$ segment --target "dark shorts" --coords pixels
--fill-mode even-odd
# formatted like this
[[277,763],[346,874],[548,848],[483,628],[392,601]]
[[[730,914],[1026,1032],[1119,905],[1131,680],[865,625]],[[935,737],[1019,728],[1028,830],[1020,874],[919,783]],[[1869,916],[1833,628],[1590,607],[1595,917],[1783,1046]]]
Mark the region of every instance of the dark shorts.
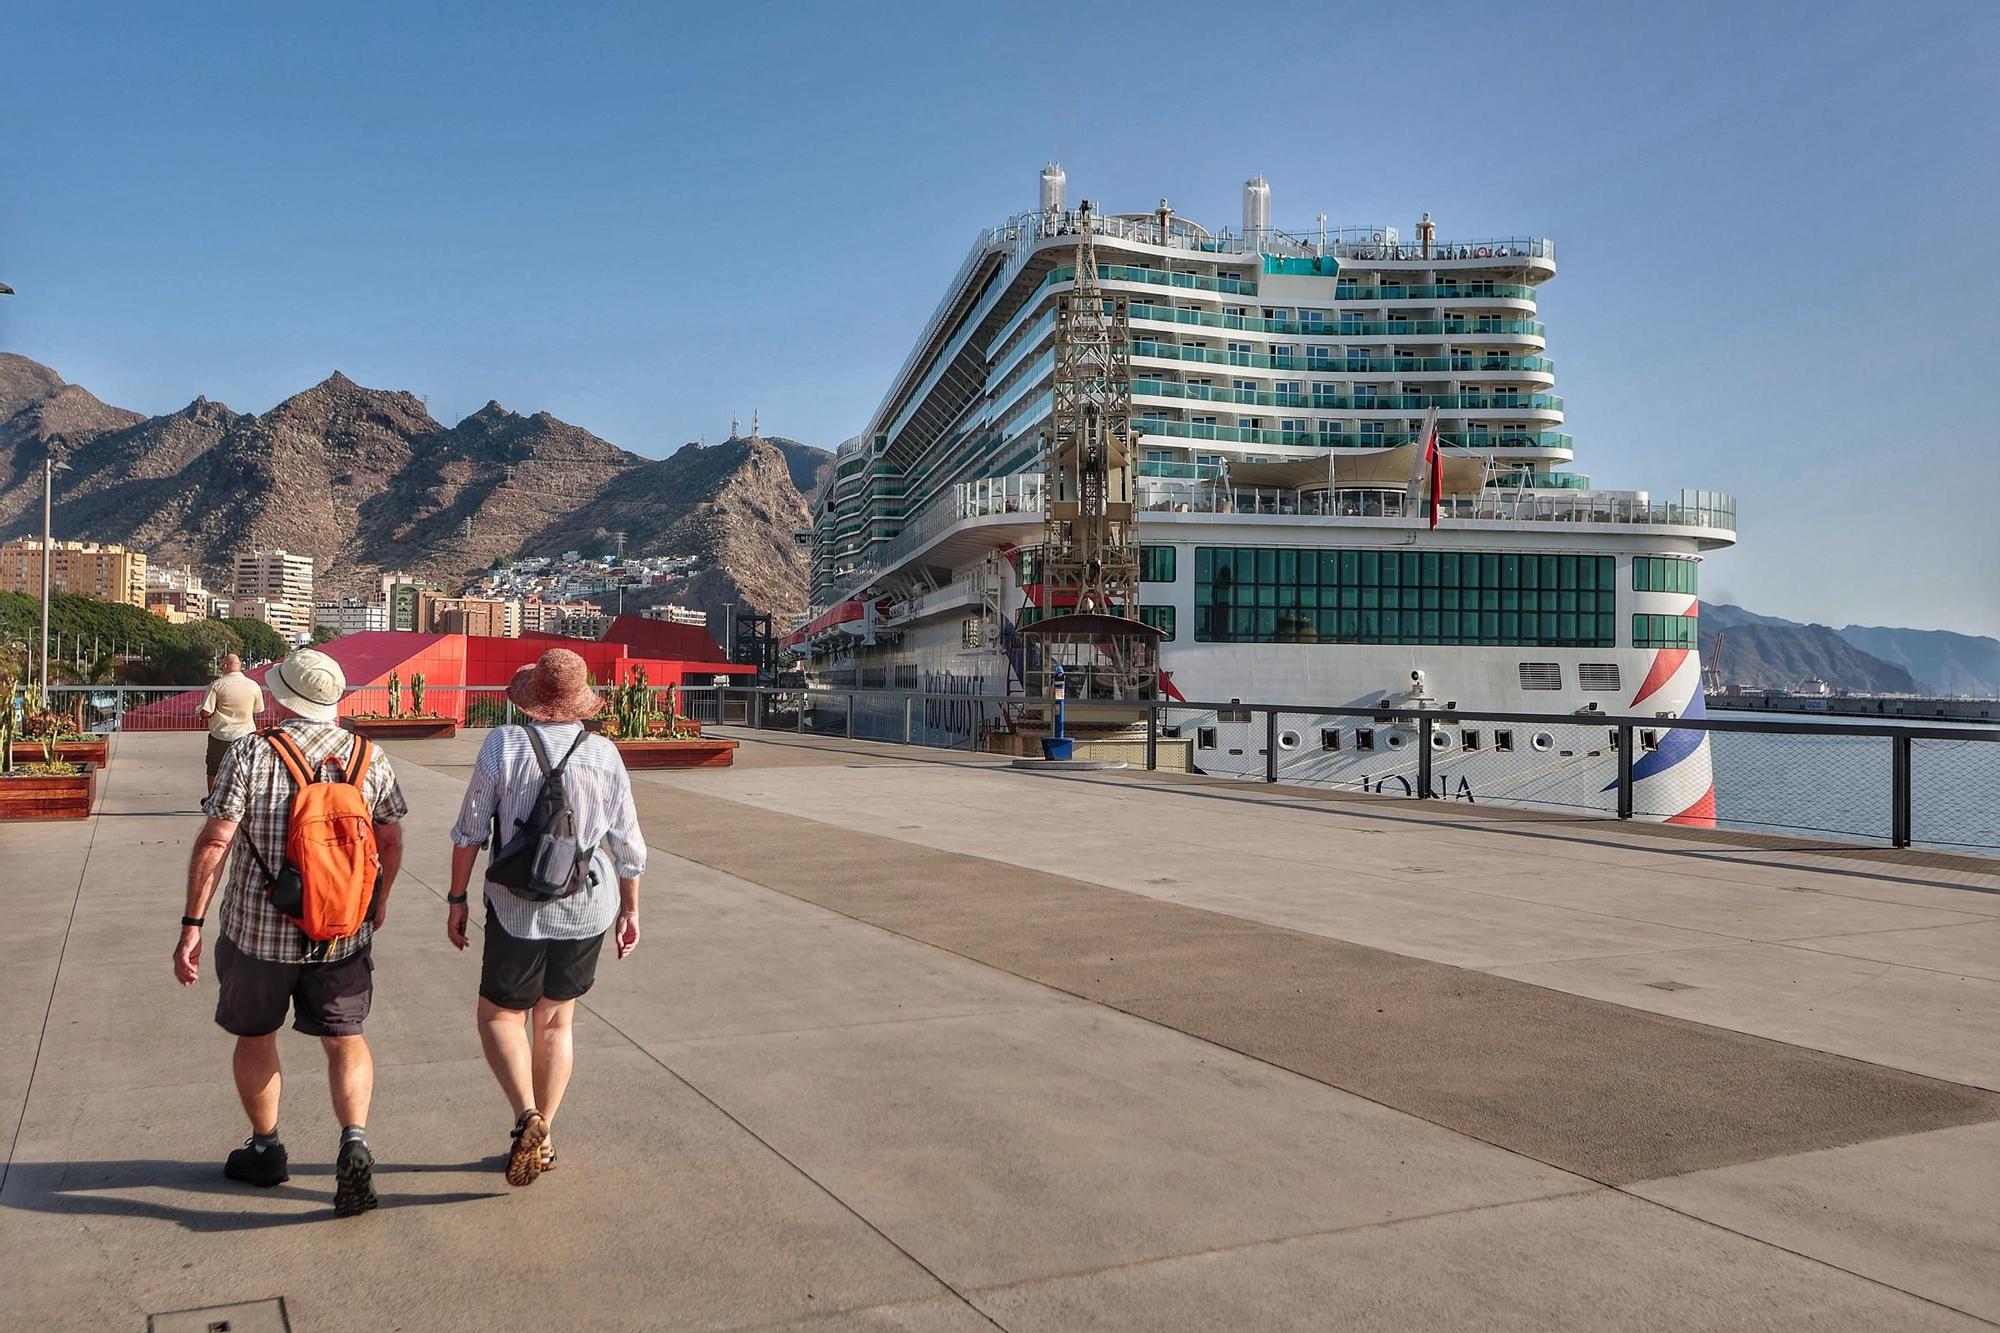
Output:
[[278,963],[249,956],[225,935],[217,938],[215,961],[220,991],[215,1022],[234,1036],[261,1037],[282,1028],[288,1009],[295,1011],[294,1029],[310,1036],[360,1036],[372,1003],[372,942],[342,960],[328,963]]
[[208,781],[212,785],[216,778],[223,758],[234,741],[221,739],[210,735],[207,740],[206,759],[206,773]]
[[489,908],[484,933],[480,995],[494,1005],[512,1011],[529,1011],[539,1000],[566,1001],[583,996],[593,985],[605,934],[577,940],[526,940],[509,935]]

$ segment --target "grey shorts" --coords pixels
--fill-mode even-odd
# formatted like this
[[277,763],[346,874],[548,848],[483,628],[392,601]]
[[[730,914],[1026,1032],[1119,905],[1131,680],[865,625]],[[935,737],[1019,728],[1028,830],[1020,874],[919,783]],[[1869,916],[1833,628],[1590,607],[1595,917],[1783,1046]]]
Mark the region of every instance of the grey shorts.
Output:
[[372,942],[346,958],[331,963],[279,963],[249,956],[225,935],[217,938],[215,957],[220,993],[215,1020],[225,1031],[240,1037],[260,1037],[279,1030],[289,1010],[294,1013],[294,1030],[310,1036],[360,1036],[372,1003]]

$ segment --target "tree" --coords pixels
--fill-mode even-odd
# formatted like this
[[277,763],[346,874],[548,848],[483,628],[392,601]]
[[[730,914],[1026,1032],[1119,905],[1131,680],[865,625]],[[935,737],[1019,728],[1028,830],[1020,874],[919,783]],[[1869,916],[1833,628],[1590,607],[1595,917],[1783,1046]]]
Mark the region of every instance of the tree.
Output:
[[315,647],[341,637],[340,632],[331,626],[321,625],[315,627],[310,642]]
[[289,653],[289,645],[271,626],[261,621],[245,618],[225,618],[205,623],[224,625],[234,633],[240,644],[240,650],[247,664],[279,661]]

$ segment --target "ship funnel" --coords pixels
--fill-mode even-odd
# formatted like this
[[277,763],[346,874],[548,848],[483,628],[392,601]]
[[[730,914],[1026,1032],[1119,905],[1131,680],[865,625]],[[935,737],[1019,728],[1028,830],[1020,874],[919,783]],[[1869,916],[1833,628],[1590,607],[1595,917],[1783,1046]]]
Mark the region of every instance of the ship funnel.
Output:
[[1270,230],[1270,186],[1264,177],[1258,176],[1245,182],[1243,189],[1243,229],[1246,240],[1254,244],[1262,244]]
[[1066,207],[1066,173],[1058,164],[1051,162],[1043,168],[1040,178],[1040,210],[1044,215],[1063,212]]

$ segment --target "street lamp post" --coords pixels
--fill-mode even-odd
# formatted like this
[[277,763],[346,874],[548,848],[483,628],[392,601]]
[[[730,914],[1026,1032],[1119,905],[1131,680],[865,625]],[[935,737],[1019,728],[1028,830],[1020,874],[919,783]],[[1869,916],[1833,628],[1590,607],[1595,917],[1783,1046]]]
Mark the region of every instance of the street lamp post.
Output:
[[46,702],[48,689],[49,633],[52,556],[52,484],[54,471],[69,470],[69,465],[55,460],[53,440],[44,461],[44,523],[42,539],[40,686],[42,697]]

